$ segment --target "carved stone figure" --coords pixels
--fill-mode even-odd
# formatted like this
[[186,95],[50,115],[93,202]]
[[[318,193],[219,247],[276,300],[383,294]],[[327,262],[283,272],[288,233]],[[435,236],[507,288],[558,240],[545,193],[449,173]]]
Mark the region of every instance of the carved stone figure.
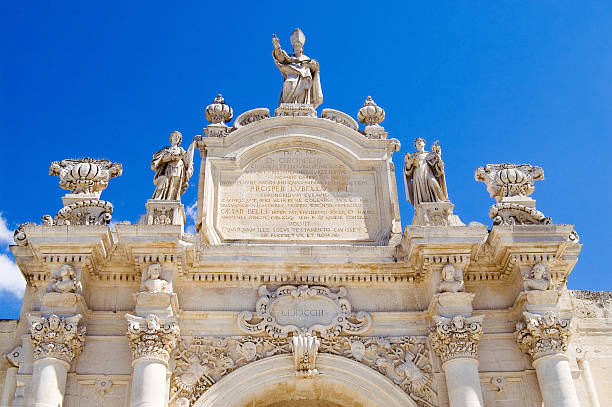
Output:
[[154,183],[156,187],[153,195],[153,199],[158,200],[174,200],[179,201],[181,196],[188,187],[188,181],[193,173],[193,158],[195,142],[192,142],[186,151],[180,146],[182,139],[181,132],[175,131],[170,134],[170,146],[165,147],[153,155],[153,159],[151,163],[151,167],[155,172]]
[[323,97],[320,82],[319,69],[319,65],[317,61],[308,57],[302,53],[306,38],[302,31],[297,27],[293,32],[290,38],[293,48],[294,54],[290,55],[281,48],[277,37],[273,34],[273,57],[276,64],[283,76],[284,80],[279,102],[279,106],[284,103],[305,104],[309,104],[316,108],[322,103]]
[[482,334],[482,323],[484,315],[478,316],[466,317],[462,315],[457,315],[452,318],[448,318],[434,315],[433,318],[435,324],[431,327],[429,338],[433,348],[440,357],[443,363],[449,360],[460,357],[466,357],[477,358],[477,350],[479,341]]
[[76,293],[81,291],[81,284],[73,267],[67,264],[64,264],[57,270],[51,273],[48,292],[67,293]]
[[85,338],[86,327],[77,327],[82,316],[79,314],[74,316],[63,318],[56,315],[51,315],[48,317],[40,317],[28,316],[30,324],[30,333],[33,350],[34,359],[49,357],[61,359],[69,363],[82,352]]
[[441,272],[441,280],[438,286],[438,292],[443,293],[448,292],[453,293],[465,291],[465,288],[463,280],[462,273],[460,269],[456,269],[452,264],[446,264],[443,268]]
[[551,276],[547,266],[545,263],[540,262],[535,264],[529,272],[523,274],[524,282],[523,281],[525,291],[534,290],[549,290],[551,283]]
[[435,202],[449,202],[446,186],[444,168],[444,164],[441,158],[441,150],[437,140],[432,147],[432,153],[425,151],[425,140],[419,137],[414,142],[417,152],[410,154],[406,154],[404,172],[406,193],[407,199],[412,205],[416,206],[422,203]]
[[169,284],[167,280],[161,279],[161,265],[156,263],[157,264],[151,264],[148,268],[146,275],[147,279],[143,280],[141,287],[141,291],[146,291],[150,293],[154,293],[169,292]]
[[162,319],[153,314],[149,314],[146,318],[139,317],[129,314],[125,315],[128,322],[128,329],[127,336],[132,354],[133,360],[143,357],[157,358],[167,364],[171,353],[176,346],[180,332],[176,317],[170,317]]
[[523,312],[523,320],[516,323],[516,337],[517,343],[522,351],[529,354],[535,359],[544,356],[566,352],[570,337],[570,320],[562,319],[556,312],[548,311],[541,315],[535,314],[528,312]]
[[316,337],[308,334],[301,334],[292,337],[292,346],[295,370],[296,375],[301,377],[310,378],[318,374],[318,370],[316,368],[316,359],[320,342]]

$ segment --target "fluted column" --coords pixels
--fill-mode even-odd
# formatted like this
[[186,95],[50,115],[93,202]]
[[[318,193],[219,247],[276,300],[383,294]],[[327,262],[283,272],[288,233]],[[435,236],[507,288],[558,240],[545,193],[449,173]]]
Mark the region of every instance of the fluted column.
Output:
[[482,332],[482,322],[485,316],[476,316],[466,317],[462,315],[457,315],[451,318],[433,315],[434,322],[429,337],[434,350],[442,360],[442,368],[445,374],[449,400],[451,407],[483,407],[483,400],[478,369],[477,348]]
[[533,359],[532,363],[536,372],[545,407],[578,407],[579,403],[571,373],[568,358],[563,354],[567,349],[570,333],[570,321],[560,318],[557,312],[547,311],[540,315],[527,312],[523,312],[523,319],[517,323],[516,330],[517,343],[522,351],[530,355]]
[[179,328],[176,317],[160,318],[153,314],[149,314],[146,318],[125,314],[128,321],[128,330],[127,335],[132,353],[133,374],[130,407],[164,407],[167,401],[166,385],[167,379],[167,368],[170,355],[177,343],[179,336]]
[[71,317],[62,318],[56,315],[51,315],[47,317],[35,317],[29,316],[30,322],[30,331],[34,360],[32,377],[26,403],[27,407],[55,407],[62,406],[65,390],[67,375],[72,360],[82,352],[85,334],[85,327],[77,327],[82,316],[79,314]]

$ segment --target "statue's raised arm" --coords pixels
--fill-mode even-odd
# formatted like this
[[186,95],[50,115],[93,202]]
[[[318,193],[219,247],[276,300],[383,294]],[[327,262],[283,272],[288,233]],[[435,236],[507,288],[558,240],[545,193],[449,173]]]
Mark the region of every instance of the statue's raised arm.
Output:
[[306,39],[302,31],[297,27],[291,35],[290,39],[293,46],[294,54],[290,55],[281,48],[278,38],[273,34],[272,40],[273,44],[273,58],[279,70],[283,75],[284,82],[279,102],[279,106],[284,103],[305,104],[311,105],[315,108],[321,104],[323,99],[323,95],[321,89],[319,73],[319,65],[317,61],[309,58],[303,54],[303,49]]

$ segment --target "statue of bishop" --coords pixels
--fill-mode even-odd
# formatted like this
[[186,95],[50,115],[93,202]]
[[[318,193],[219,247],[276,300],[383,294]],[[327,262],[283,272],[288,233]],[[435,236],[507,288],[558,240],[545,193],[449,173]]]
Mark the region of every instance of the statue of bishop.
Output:
[[290,55],[281,48],[277,37],[273,34],[273,57],[276,64],[283,76],[284,80],[279,102],[279,106],[284,103],[309,104],[315,108],[322,103],[323,97],[320,81],[319,70],[319,65],[317,61],[308,57],[302,53],[306,38],[302,31],[297,27],[293,32],[290,38],[293,48],[294,54]]

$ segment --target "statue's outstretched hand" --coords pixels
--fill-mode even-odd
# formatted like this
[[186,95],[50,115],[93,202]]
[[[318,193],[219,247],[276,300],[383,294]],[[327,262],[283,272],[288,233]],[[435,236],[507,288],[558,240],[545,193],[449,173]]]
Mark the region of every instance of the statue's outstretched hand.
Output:
[[276,49],[280,48],[279,40],[274,33],[272,39],[273,47]]

